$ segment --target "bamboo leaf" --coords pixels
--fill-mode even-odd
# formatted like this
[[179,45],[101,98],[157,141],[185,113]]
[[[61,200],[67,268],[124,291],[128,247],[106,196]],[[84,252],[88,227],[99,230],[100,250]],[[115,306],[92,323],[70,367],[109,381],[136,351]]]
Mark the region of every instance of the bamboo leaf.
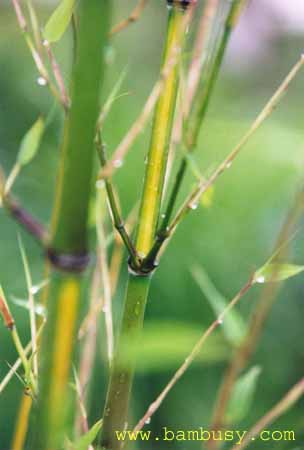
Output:
[[45,124],[43,118],[39,117],[37,120],[24,136],[22,140],[17,158],[17,162],[21,167],[27,164],[33,159],[36,154],[39,147],[43,132],[44,132]]
[[250,369],[243,375],[239,378],[234,387],[227,409],[226,415],[226,419],[228,423],[237,423],[245,418],[252,405],[256,389],[259,376],[261,372],[261,368],[259,366],[255,366]]
[[254,282],[256,283],[277,282],[285,280],[290,278],[304,271],[304,266],[300,265],[273,263],[268,263],[257,271],[254,276]]
[[55,42],[59,41],[69,25],[72,16],[75,3],[75,0],[62,0],[49,19],[45,26],[44,32],[44,36],[47,41],[51,42]]
[[[195,280],[201,289],[204,295],[208,301],[216,316],[219,316],[228,305],[228,301],[216,288],[202,267],[197,266],[192,269],[192,274]],[[223,331],[227,339],[233,346],[237,346],[242,341],[245,336],[247,331],[247,327],[241,315],[234,309],[227,314],[222,326]]]
[[75,450],[87,450],[88,448],[93,442],[96,439],[97,435],[101,428],[102,424],[102,420],[100,420],[94,424],[89,431],[82,436],[73,444],[72,448]]

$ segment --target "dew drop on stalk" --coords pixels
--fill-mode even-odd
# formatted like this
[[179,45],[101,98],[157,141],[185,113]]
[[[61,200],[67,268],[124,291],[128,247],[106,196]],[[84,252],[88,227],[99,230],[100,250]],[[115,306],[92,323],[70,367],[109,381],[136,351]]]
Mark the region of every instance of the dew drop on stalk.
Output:
[[198,203],[191,203],[190,205],[190,209],[195,210],[198,208]]
[[260,276],[256,278],[256,282],[261,284],[265,283],[265,277],[264,276]]
[[45,39],[46,40],[43,40],[42,44],[44,45],[42,46],[48,47],[49,45],[49,41]]
[[103,189],[105,187],[105,183],[104,180],[100,179],[102,180],[97,180],[96,183],[96,188],[99,189]]
[[163,220],[166,216],[166,214],[164,212],[162,215],[161,213],[161,217]]
[[151,423],[151,417],[148,417],[145,422],[146,425],[147,423],[147,425]]
[[121,159],[117,159],[113,161],[113,165],[115,168],[119,168],[123,166],[123,161]]
[[230,160],[228,163],[227,161],[226,168],[227,169],[229,169],[231,167],[232,163]]
[[39,86],[46,86],[47,82],[47,81],[44,77],[40,76],[37,78],[37,82]]
[[218,319],[218,321],[217,321],[219,325],[222,325],[223,324],[223,320],[222,319]]

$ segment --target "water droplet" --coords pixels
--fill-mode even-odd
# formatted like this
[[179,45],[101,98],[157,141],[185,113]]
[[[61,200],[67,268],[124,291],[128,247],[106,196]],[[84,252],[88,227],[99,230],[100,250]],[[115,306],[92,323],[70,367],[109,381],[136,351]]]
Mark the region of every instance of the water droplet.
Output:
[[37,82],[39,86],[46,86],[47,84],[47,80],[43,77],[41,76],[37,78]]
[[229,169],[231,167],[232,163],[230,160],[228,163],[227,161],[226,168],[227,169]]
[[223,323],[223,319],[218,319],[218,321],[217,321],[219,325],[222,325]]
[[108,306],[109,305],[105,304],[102,306],[102,310],[104,313],[108,312]]
[[96,184],[96,188],[99,189],[103,189],[105,187],[105,183],[104,180],[97,180]]
[[259,276],[256,278],[256,282],[261,284],[265,283],[265,277],[263,276]]
[[144,160],[144,163],[145,165],[148,164],[148,156],[146,156]]
[[44,39],[42,43],[44,45],[42,46],[48,47],[49,45],[49,41],[45,39]]
[[136,304],[134,312],[136,316],[139,316],[141,309],[141,303],[138,301]]
[[113,161],[113,165],[115,168],[119,168],[123,166],[123,161],[121,159],[117,159]]
[[161,213],[161,218],[163,218],[163,220],[166,216],[166,214],[164,212],[162,215]]
[[190,206],[190,209],[195,210],[198,208],[198,203],[192,203],[188,206]]
[[145,422],[145,424],[150,424],[151,422],[151,417],[148,417]]

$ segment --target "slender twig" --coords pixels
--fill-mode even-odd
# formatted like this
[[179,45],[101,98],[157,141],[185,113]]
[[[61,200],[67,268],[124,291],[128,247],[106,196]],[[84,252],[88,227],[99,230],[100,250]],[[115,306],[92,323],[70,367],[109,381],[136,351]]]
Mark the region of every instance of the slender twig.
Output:
[[231,33],[237,22],[237,18],[240,12],[240,7],[245,5],[246,0],[235,0],[232,2],[225,21],[224,30],[214,57],[209,68],[207,64],[207,76],[202,69],[204,59],[202,56],[204,48],[209,37],[211,26],[215,19],[217,10],[219,6],[218,0],[209,0],[206,4],[199,27],[198,35],[195,43],[192,60],[190,65],[187,83],[188,89],[183,113],[182,128],[178,127],[174,139],[179,141],[181,137],[180,134],[184,134],[183,143],[186,147],[186,152],[181,161],[169,198],[166,210],[158,232],[157,242],[145,264],[150,265],[156,257],[159,250],[158,247],[167,234],[167,229],[186,173],[188,160],[187,153],[193,152],[196,146],[199,132],[206,114],[211,96],[223,59]]
[[[9,371],[8,372],[2,380],[0,384],[0,394],[2,393],[9,383],[12,378],[17,372],[17,371],[22,364],[22,359],[21,361],[20,355],[12,366],[11,366]],[[27,358],[29,354],[32,350],[32,341],[30,341],[24,348],[24,353]],[[36,338],[38,343],[38,341],[42,331],[44,324],[44,323],[43,323],[38,330]],[[1,301],[0,304],[1,306]]]
[[281,400],[267,413],[247,432],[242,442],[235,445],[230,450],[242,450],[248,446],[249,444],[253,442],[255,437],[264,430],[292,407],[304,394],[304,378],[302,378],[297,384],[293,386]]
[[52,81],[50,77],[41,55],[35,46],[30,33],[28,29],[28,25],[25,17],[22,10],[19,0],[11,0],[14,8],[19,26],[23,34],[26,43],[32,55],[33,60],[40,75],[40,78],[38,78],[38,83],[42,86],[47,85],[49,88],[52,94],[63,107],[66,108],[66,105],[60,93],[55,86]]
[[109,277],[109,273],[107,255],[107,249],[105,243],[106,239],[105,238],[104,225],[101,219],[103,215],[101,211],[101,195],[97,195],[98,203],[96,211],[96,223],[98,246],[99,270],[100,268],[101,283],[103,290],[103,311],[105,316],[106,332],[107,341],[108,357],[109,365],[113,359],[114,339],[113,329],[112,306],[112,298],[110,282]]
[[[171,72],[173,67],[175,67],[181,55],[181,49],[180,45],[177,45],[172,48],[166,63],[163,67],[159,78],[152,90],[141,112],[114,152],[111,158],[98,177],[102,179],[111,176],[115,170],[120,168],[127,153],[134,142],[144,128],[154,109],[164,88],[166,82]],[[193,8],[190,8],[184,18],[183,29],[186,30],[191,20],[193,12]]]
[[[228,402],[234,385],[240,372],[245,368],[256,347],[264,325],[272,305],[281,286],[281,283],[270,283],[265,286],[257,303],[249,324],[247,333],[243,341],[237,350],[226,371],[220,387],[211,423],[210,429],[214,430],[221,429],[224,425],[224,418]],[[288,247],[286,243],[295,225],[303,213],[304,204],[303,199],[303,191],[301,188],[295,199],[294,204],[287,216],[278,237],[274,252],[276,254],[274,261],[279,262],[284,259]],[[213,448],[216,444],[216,441],[210,442],[209,448]]]
[[24,369],[26,379],[25,381],[30,389],[31,394],[36,397],[37,391],[36,380],[31,368],[30,362],[28,360],[17,329],[15,323],[14,319],[11,313],[3,292],[2,288],[0,286],[0,314],[2,315],[5,325],[10,332],[11,336],[17,352],[19,356]]
[[131,24],[139,20],[140,17],[142,13],[148,2],[148,0],[138,0],[138,2],[134,9],[128,17],[120,22],[111,29],[110,34],[112,36],[120,32],[126,28]]
[[[117,442],[115,431],[124,429],[128,416],[129,401],[134,377],[136,354],[126,358],[125,351],[125,341],[130,339],[130,345],[136,347],[143,324],[145,307],[150,286],[152,272],[144,273],[130,265],[124,309],[121,326],[117,341],[115,354],[111,368],[110,378],[105,407],[101,439],[101,446],[106,449],[117,450],[121,447],[121,443]],[[157,103],[153,122],[150,146],[147,161],[144,185],[142,194],[136,243],[136,250],[141,257],[148,251],[154,236],[157,224],[161,203],[167,163],[169,145],[172,131],[172,121],[175,110],[179,71],[176,60],[167,77]],[[185,24],[189,14],[185,13],[177,6],[173,6],[169,13],[167,35],[162,67],[167,67],[172,58],[172,51],[182,47],[185,33]]]
[[33,284],[28,262],[24,247],[19,236],[19,245],[24,268],[28,294],[29,311],[30,321],[31,339],[32,343],[33,363],[33,373],[36,378],[38,375],[38,364],[37,341],[37,329],[35,309],[35,305],[34,296],[32,288]]
[[45,40],[44,39],[43,44],[46,49],[47,53],[51,66],[55,79],[59,89],[63,105],[64,105],[65,110],[69,110],[68,109],[70,105],[70,99],[65,87],[65,85],[62,73],[59,65],[56,59],[49,42]]
[[156,399],[149,407],[144,415],[137,424],[134,429],[134,431],[138,431],[142,429],[146,423],[158,409],[170,391],[184,374],[195,359],[199,352],[200,352],[206,341],[216,328],[220,326],[228,313],[229,313],[231,309],[235,307],[241,299],[249,290],[254,285],[254,279],[252,275],[247,282],[213,323],[207,329],[195,345],[191,352],[163,390]]
[[[107,193],[108,202],[114,226],[121,237],[127,249],[131,259],[132,264],[135,267],[139,267],[140,263],[139,258],[133,243],[125,227],[124,222],[120,214],[111,178],[107,177],[104,182],[106,187]],[[99,132],[97,135],[97,144],[98,153],[100,161],[102,167],[105,167],[107,163],[105,151],[105,145],[102,143]]]
[[156,239],[150,252],[147,257],[147,261],[151,261],[158,253],[164,241],[172,236],[176,228],[184,216],[190,211],[196,208],[200,198],[218,178],[222,174],[229,168],[244,146],[252,136],[260,127],[263,123],[271,114],[277,106],[283,95],[287,90],[291,82],[302,67],[304,62],[304,57],[302,56],[294,66],[278,89],[257,117],[254,122],[238,144],[230,153],[207,180],[203,179],[190,194],[179,209],[169,226],[165,229],[161,228],[157,235]]
[[6,196],[2,198],[2,204],[13,218],[28,232],[37,239],[38,242],[44,246],[45,246],[48,241],[48,232],[44,226],[35,218],[22,206],[10,195],[6,195]]

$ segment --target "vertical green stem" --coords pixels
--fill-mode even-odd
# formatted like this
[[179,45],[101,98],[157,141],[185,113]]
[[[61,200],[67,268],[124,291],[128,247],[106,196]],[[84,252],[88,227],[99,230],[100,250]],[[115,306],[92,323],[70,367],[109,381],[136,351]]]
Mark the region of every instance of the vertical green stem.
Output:
[[[152,276],[151,270],[141,274],[136,267],[132,267],[128,282],[121,328],[120,333],[112,366],[105,408],[101,439],[102,447],[109,450],[116,450],[120,448],[122,443],[117,440],[116,432],[122,430],[127,427],[129,403],[135,369],[136,355],[134,351],[138,342],[138,336],[142,329],[144,317],[144,313]],[[172,131],[172,123],[175,109],[178,84],[178,69],[176,63],[170,71],[165,83],[164,88],[156,107],[153,124],[151,141],[149,150],[137,233],[136,250],[141,259],[147,254],[154,239],[159,215],[162,197],[165,174],[167,163],[169,143]],[[183,39],[183,20],[184,16],[183,11],[175,5],[170,11],[169,16],[167,37],[163,60],[163,66],[167,65],[170,58],[174,57],[174,49],[181,46]],[[129,348],[126,353],[126,344]]]
[[[232,0],[224,26],[224,30],[211,65],[208,69],[207,74],[203,73],[191,109],[184,126],[184,143],[186,147],[186,152],[192,153],[196,148],[200,130],[206,114],[213,91],[223,60],[231,34],[236,25],[242,10],[248,0]],[[153,264],[162,245],[167,236],[167,228],[171,218],[187,169],[187,154],[182,159],[169,198],[166,210],[158,231],[156,239],[152,248],[146,258],[145,264],[149,266]]]
[[73,404],[74,394],[69,388],[69,379],[76,339],[75,335],[81,302],[81,293],[83,285],[83,272],[88,262],[87,223],[92,181],[94,157],[94,139],[99,107],[99,97],[103,71],[103,60],[104,48],[108,31],[108,16],[110,0],[81,0],[79,7],[79,28],[78,43],[71,81],[71,107],[65,122],[55,203],[52,219],[52,231],[48,254],[50,265],[50,281],[46,293],[48,312],[47,324],[43,334],[40,355],[41,364],[39,394],[33,446],[36,450],[57,450],[63,447],[64,435],[69,432],[73,422]]

